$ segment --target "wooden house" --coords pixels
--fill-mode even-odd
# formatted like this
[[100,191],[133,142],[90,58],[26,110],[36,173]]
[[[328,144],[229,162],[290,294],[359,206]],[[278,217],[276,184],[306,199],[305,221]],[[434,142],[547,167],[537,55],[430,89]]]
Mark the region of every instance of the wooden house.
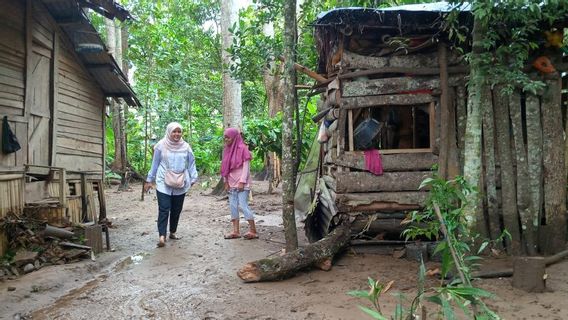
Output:
[[[21,149],[9,154],[0,153],[0,220],[5,219],[11,214],[21,214],[25,208],[37,209],[45,218],[76,223],[95,220],[99,200],[104,201],[101,181],[104,175],[105,143],[105,112],[108,98],[121,100],[132,106],[138,106],[139,102],[113,57],[108,53],[101,38],[85,13],[88,8],[111,19],[116,18],[123,20],[129,18],[129,13],[114,1],[104,0],[79,1],[73,0],[0,0],[0,118],[6,116],[11,130],[18,139]],[[6,246],[6,237],[0,237],[0,255]]]
[[[329,79],[319,85],[324,93],[318,108],[321,128],[320,144],[313,148],[311,166],[302,172],[296,198],[296,214],[306,214],[306,235],[313,242],[329,233],[346,213],[354,222],[352,229],[355,233],[398,237],[403,227],[400,223],[410,211],[423,208],[428,191],[419,189],[421,182],[432,175],[434,165],[440,176],[448,179],[463,174],[468,91],[467,86],[469,67],[461,52],[454,48],[443,28],[444,17],[450,9],[447,3],[404,6],[386,9],[340,8],[320,14],[314,25],[318,56],[317,72]],[[519,118],[508,112],[497,86],[489,89],[489,113],[483,115],[483,151],[481,183],[478,187],[482,198],[482,234],[496,239],[503,230],[513,231],[513,240],[505,245],[515,253],[521,252],[519,227],[524,209],[523,204],[506,196],[523,190],[522,185],[527,181],[518,179],[528,140],[516,139],[511,125],[526,129],[532,115],[526,109],[530,100],[537,110],[542,110],[542,126],[538,134],[556,139],[564,134],[562,115],[566,107],[566,97],[561,98],[560,73],[542,74],[529,67],[527,73],[546,82],[547,88],[535,95],[518,91],[510,97],[508,107],[517,106],[522,114]],[[542,206],[539,216],[540,241],[537,245],[543,253],[557,251],[566,239],[566,210],[561,202],[565,201],[566,170],[564,166],[564,140],[556,141],[556,149],[541,139],[539,143],[544,154],[555,154],[554,163],[536,159],[535,164],[543,172],[549,172],[536,177]],[[543,236],[551,226],[562,222],[564,227],[554,230],[562,241],[552,244]],[[471,29],[474,19],[466,9],[458,14],[461,25]],[[372,149],[379,150],[383,174],[370,173],[375,156]],[[559,66],[564,66],[560,49],[547,53]],[[554,201],[545,193],[558,194]],[[559,176],[552,176],[550,172],[557,172]],[[566,77],[562,85],[566,90]]]

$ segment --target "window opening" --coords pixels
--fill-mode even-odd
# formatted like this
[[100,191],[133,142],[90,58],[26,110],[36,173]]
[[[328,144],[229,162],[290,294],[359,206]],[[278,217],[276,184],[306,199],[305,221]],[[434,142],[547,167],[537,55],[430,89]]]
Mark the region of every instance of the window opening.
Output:
[[406,151],[417,152],[421,151],[426,152],[431,151],[434,109],[432,104],[420,104],[422,105],[399,106],[378,106],[354,110],[353,136],[354,150],[359,151],[371,149],[388,150],[392,150],[393,153]]

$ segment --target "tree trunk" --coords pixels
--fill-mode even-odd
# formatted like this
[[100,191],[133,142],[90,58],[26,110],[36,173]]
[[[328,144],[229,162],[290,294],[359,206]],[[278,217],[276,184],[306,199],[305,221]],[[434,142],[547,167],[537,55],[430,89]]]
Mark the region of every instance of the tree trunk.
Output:
[[[490,238],[493,240],[497,239],[500,235],[501,231],[497,199],[495,153],[495,136],[494,119],[493,104],[491,101],[491,95],[488,94],[488,102],[483,104],[483,149],[485,174],[484,179],[486,188],[485,195],[486,195],[489,231]],[[498,249],[502,247],[500,244],[497,244]]]
[[305,247],[297,249],[293,251],[289,251],[284,255],[271,258],[267,258],[248,263],[236,273],[244,282],[253,282],[277,280],[288,278],[292,276],[299,271],[307,267],[319,264],[321,262],[331,259],[341,250],[349,244],[350,238],[350,225],[346,220],[326,237]]
[[[482,43],[487,30],[487,21],[476,18],[474,21],[473,32],[473,43],[470,64],[470,81],[468,87],[469,94],[468,98],[466,132],[465,131],[464,177],[470,185],[479,189],[479,185],[481,172],[481,116],[482,104],[487,102],[487,97],[483,96],[486,90],[484,90],[485,82],[484,75],[481,71],[481,65],[482,61],[480,55],[484,51]],[[470,230],[476,230],[483,238],[487,238],[487,232],[484,224],[483,213],[480,206],[480,197],[478,192],[472,192],[467,197],[467,203],[464,212],[467,225]]]
[[506,246],[509,254],[516,255],[520,255],[522,251],[521,246],[521,236],[519,228],[519,219],[517,207],[515,176],[512,157],[508,98],[502,94],[502,86],[497,86],[494,91],[495,122],[497,141],[498,156],[500,165],[502,212],[504,227],[511,235],[511,239],[505,238]]
[[[120,65],[123,72],[129,80],[129,70],[128,47],[128,28],[126,23],[120,23],[120,32],[121,56],[122,62]],[[124,126],[123,131],[124,143],[125,141],[124,149],[124,153],[127,155],[126,159],[126,163],[129,167],[130,164],[128,160],[128,135],[126,130],[129,117],[129,107],[127,104],[123,104],[123,122]]]
[[541,116],[540,103],[538,97],[532,94],[527,94],[525,104],[526,108],[527,152],[527,159],[528,171],[530,194],[531,198],[529,210],[529,218],[532,225],[533,239],[535,239],[535,247],[537,246],[536,239],[538,239],[538,231],[543,203],[542,202],[542,156],[543,158]]
[[[112,125],[114,136],[115,148],[115,158],[111,166],[112,169],[118,172],[121,177],[121,184],[118,189],[127,189],[127,179],[126,174],[127,164],[126,145],[122,109],[122,105],[115,101],[111,101],[112,121]],[[116,33],[118,29],[114,21],[106,18],[105,23],[107,35],[107,46],[110,54],[117,60],[119,67],[122,65],[122,46],[116,44],[119,43]]]
[[[284,94],[282,77],[284,64],[276,64],[273,58],[264,70],[263,81],[268,103],[268,112],[270,117],[274,117],[281,110],[284,103]],[[268,174],[269,186],[268,193],[271,194],[280,181],[280,173],[275,172],[277,159],[277,154],[273,152],[268,152],[266,155],[266,169]],[[264,35],[270,37],[274,37],[274,29],[272,23],[267,23],[263,29]]]
[[241,85],[230,73],[230,66],[234,64],[228,51],[232,45],[233,39],[233,35],[229,30],[237,21],[237,8],[235,0],[225,0],[221,2],[221,23],[222,45],[223,79],[223,99],[224,115],[223,120],[225,128],[233,127],[242,130],[242,113],[241,90]]
[[294,210],[294,196],[295,182],[293,179],[294,170],[293,147],[293,121],[295,106],[297,102],[296,91],[295,87],[296,81],[296,73],[294,66],[296,59],[296,0],[286,0],[284,6],[284,54],[285,62],[284,85],[284,102],[282,125],[282,199],[283,220],[286,242],[286,252],[292,252],[298,247],[298,243],[296,225]]
[[563,151],[563,140],[561,102],[561,78],[550,80],[546,82],[548,89],[544,94],[542,108],[542,118],[544,141],[543,151],[544,159],[544,188],[545,218],[546,224],[552,236],[548,237],[547,245],[541,248],[544,254],[549,254],[559,252],[565,248],[566,236],[566,186],[567,182]]
[[529,211],[531,198],[530,194],[527,156],[522,129],[521,100],[519,93],[515,92],[511,97],[509,103],[509,109],[512,125],[515,149],[517,176],[517,205],[521,221],[521,228],[526,250],[529,255],[535,255],[536,251],[532,218]]
[[458,160],[460,168],[460,174],[464,175],[463,174],[464,159],[465,147],[465,133],[467,117],[466,102],[466,91],[464,86],[458,86],[456,89],[456,107],[457,129],[457,136],[458,156]]

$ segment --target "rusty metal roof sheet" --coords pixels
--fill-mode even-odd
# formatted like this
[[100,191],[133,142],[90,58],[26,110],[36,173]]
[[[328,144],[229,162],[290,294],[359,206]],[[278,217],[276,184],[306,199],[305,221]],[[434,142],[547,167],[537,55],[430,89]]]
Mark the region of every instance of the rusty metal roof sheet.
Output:
[[127,78],[121,70],[112,55],[108,53],[107,49],[102,39],[84,12],[83,8],[90,8],[110,18],[125,19],[131,18],[128,12],[114,1],[108,0],[42,0],[50,13],[72,43],[79,58],[93,77],[107,97],[122,98],[128,105],[137,106],[141,105],[129,83]]
[[402,28],[417,29],[424,28],[437,29],[441,24],[441,17],[456,8],[460,12],[460,16],[471,16],[470,9],[470,5],[466,3],[459,5],[454,5],[442,0],[442,2],[418,4],[405,5],[386,8],[362,8],[358,7],[338,8],[323,12],[318,15],[315,24],[317,26],[327,26],[331,25],[336,26],[346,25],[381,26],[385,28],[389,27],[398,29]]

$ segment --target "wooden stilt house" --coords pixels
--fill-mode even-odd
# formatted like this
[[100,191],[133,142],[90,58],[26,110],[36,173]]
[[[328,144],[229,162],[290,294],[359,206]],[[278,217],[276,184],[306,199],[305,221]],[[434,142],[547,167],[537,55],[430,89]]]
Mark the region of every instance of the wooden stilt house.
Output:
[[[397,237],[404,228],[400,223],[409,212],[423,207],[428,191],[419,189],[420,182],[433,175],[433,165],[441,177],[448,179],[463,174],[468,93],[467,86],[469,67],[461,52],[453,48],[448,36],[443,30],[444,17],[451,9],[446,2],[382,9],[342,8],[320,14],[315,24],[315,35],[319,57],[317,72],[326,76],[320,106],[320,152],[314,152],[313,170],[304,170],[296,196],[296,213],[306,214],[306,233],[313,242],[329,233],[344,215],[350,215],[354,221],[354,233]],[[482,235],[495,239],[506,229],[514,236],[505,245],[513,254],[528,250],[520,244],[526,233],[521,227],[526,222],[527,209],[535,217],[534,246],[546,254],[563,249],[566,238],[566,169],[564,165],[563,114],[566,109],[566,96],[561,97],[561,89],[566,90],[566,77],[561,83],[561,72],[544,74],[529,66],[526,72],[546,82],[546,89],[535,95],[519,91],[509,96],[502,96],[499,86],[486,88],[488,106],[483,112],[482,175],[479,186],[482,209],[479,216]],[[549,50],[547,54],[557,65],[559,71],[566,65],[561,50]],[[458,14],[461,25],[470,30],[473,24],[473,16],[465,9]],[[374,149],[379,150],[383,174],[372,168],[377,159]],[[525,191],[534,196],[533,207],[527,206]],[[526,168],[533,168],[534,179],[529,184]],[[554,228],[555,239],[545,236]],[[540,140],[527,139],[527,135],[540,136]],[[311,198],[312,207],[302,205]],[[301,184],[310,180],[308,188]],[[536,128],[533,123],[543,123]]]
[[[22,149],[12,153],[0,153],[0,220],[6,219],[11,214],[21,215],[25,208],[36,211],[44,218],[54,223],[65,221],[73,223],[96,220],[100,206],[104,208],[104,198],[101,181],[104,175],[105,114],[108,97],[121,100],[132,106],[138,106],[139,102],[113,57],[108,53],[101,38],[86,15],[86,10],[91,9],[111,19],[116,18],[123,20],[129,18],[129,13],[114,1],[102,0],[79,1],[71,0],[0,0],[0,118],[6,117],[10,130],[17,138]],[[6,246],[6,236],[0,231],[0,255]]]

